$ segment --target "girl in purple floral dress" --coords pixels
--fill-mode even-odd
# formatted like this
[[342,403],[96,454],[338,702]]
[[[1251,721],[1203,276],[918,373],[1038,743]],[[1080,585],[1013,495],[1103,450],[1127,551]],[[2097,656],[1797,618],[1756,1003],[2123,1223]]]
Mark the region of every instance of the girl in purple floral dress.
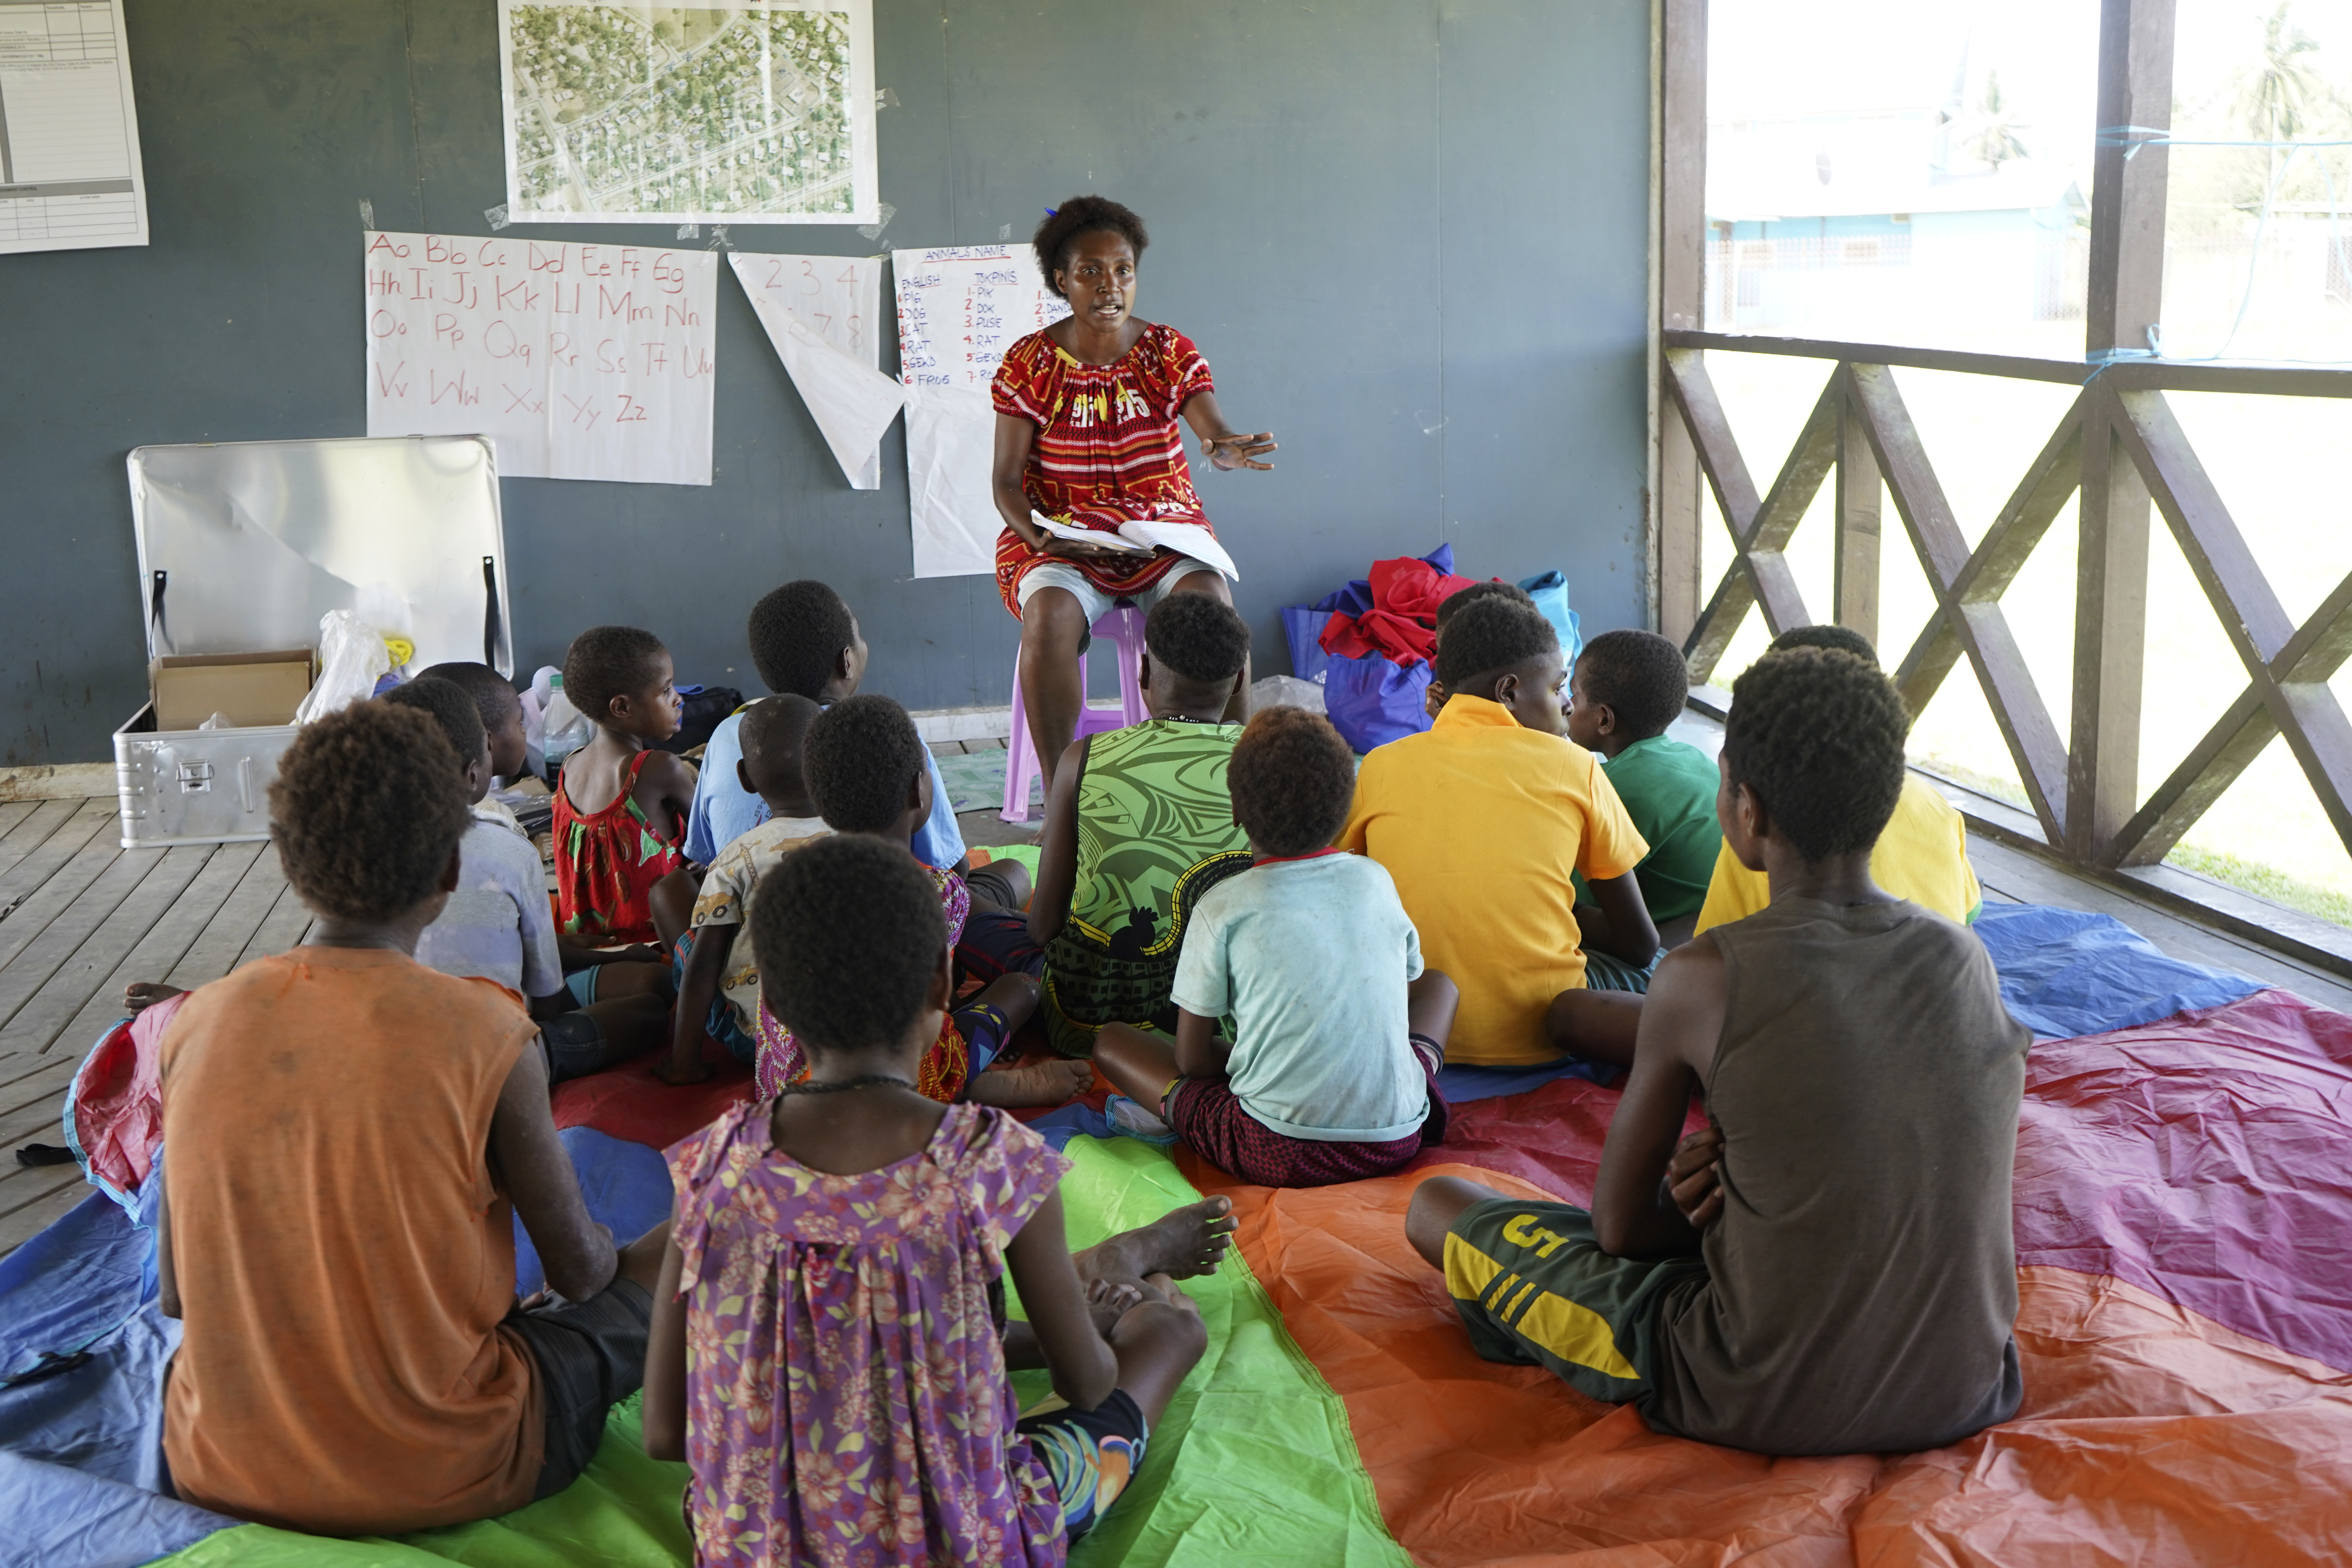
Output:
[[[686,1510],[702,1564],[1053,1564],[1108,1510],[1142,1461],[1150,1430],[1206,1343],[1197,1311],[1162,1272],[1090,1298],[1066,1249],[1057,1184],[1063,1160],[998,1108],[931,1101],[912,1088],[924,1053],[936,1040],[952,984],[935,885],[902,849],[866,836],[844,835],[806,846],[767,874],[751,911],[752,936],[766,999],[808,1052],[809,1079],[772,1101],[738,1109],[669,1151],[677,1220],[656,1298],[644,1403],[646,1451],[691,1464]],[[999,1280],[1009,1267],[1063,1409],[1019,1420],[1006,1376]]]

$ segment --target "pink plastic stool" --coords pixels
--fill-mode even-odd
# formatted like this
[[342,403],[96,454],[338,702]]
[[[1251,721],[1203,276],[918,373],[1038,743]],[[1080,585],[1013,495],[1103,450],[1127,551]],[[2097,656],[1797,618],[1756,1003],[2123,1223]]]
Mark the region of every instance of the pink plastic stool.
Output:
[[[1144,649],[1144,616],[1139,609],[1123,603],[1108,611],[1091,625],[1093,642],[1079,656],[1082,694],[1087,689],[1087,659],[1093,646],[1108,641],[1115,647],[1120,704],[1117,709],[1083,704],[1076,734],[1082,737],[1139,723],[1148,717],[1138,677],[1139,658]],[[1012,728],[1009,742],[1002,818],[1010,823],[1026,823],[1031,784],[1042,777],[1042,767],[1027,724],[1017,654],[1011,697]]]

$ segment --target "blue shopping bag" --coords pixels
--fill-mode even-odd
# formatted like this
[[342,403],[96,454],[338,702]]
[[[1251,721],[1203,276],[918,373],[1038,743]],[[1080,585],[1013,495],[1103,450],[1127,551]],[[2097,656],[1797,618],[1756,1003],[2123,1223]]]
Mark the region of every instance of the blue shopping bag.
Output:
[[1426,662],[1402,667],[1377,654],[1358,658],[1328,658],[1324,681],[1327,718],[1360,755],[1396,739],[1428,730],[1432,722],[1425,710],[1426,694],[1433,672]]
[[1521,581],[1517,585],[1530,594],[1538,610],[1554,625],[1559,639],[1564,663],[1572,668],[1581,647],[1579,616],[1570,606],[1567,582],[1561,571],[1554,570]]

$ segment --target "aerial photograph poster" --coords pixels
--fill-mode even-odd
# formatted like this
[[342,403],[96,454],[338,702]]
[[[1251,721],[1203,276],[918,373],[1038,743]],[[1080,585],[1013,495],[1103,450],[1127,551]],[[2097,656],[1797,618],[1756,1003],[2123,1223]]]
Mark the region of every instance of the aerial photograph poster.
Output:
[[872,223],[877,221],[871,0],[668,6],[571,0],[500,0],[499,15],[510,223],[562,221]]

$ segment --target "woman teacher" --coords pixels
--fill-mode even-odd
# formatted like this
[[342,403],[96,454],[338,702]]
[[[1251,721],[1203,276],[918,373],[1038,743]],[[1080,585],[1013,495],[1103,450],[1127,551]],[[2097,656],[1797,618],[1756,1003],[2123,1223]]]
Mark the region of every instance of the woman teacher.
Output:
[[[1169,327],[1132,316],[1138,260],[1149,241],[1143,220],[1121,204],[1089,195],[1069,199],[1038,228],[1034,241],[1041,271],[1073,313],[1009,348],[994,377],[993,500],[1005,524],[995,555],[999,592],[1023,626],[1019,670],[1024,702],[1049,799],[1055,770],[1074,738],[1084,700],[1078,654],[1093,622],[1123,597],[1147,610],[1170,592],[1202,592],[1232,602],[1224,576],[1202,562],[1163,547],[1144,555],[1052,534],[1033,521],[1032,510],[1061,524],[1113,536],[1124,522],[1150,520],[1209,526],[1192,480],[1177,425],[1180,415],[1202,440],[1208,461],[1220,469],[1272,468],[1259,458],[1276,449],[1270,434],[1232,431],[1218,408],[1209,368],[1191,340]],[[1228,719],[1244,717],[1239,694]]]

